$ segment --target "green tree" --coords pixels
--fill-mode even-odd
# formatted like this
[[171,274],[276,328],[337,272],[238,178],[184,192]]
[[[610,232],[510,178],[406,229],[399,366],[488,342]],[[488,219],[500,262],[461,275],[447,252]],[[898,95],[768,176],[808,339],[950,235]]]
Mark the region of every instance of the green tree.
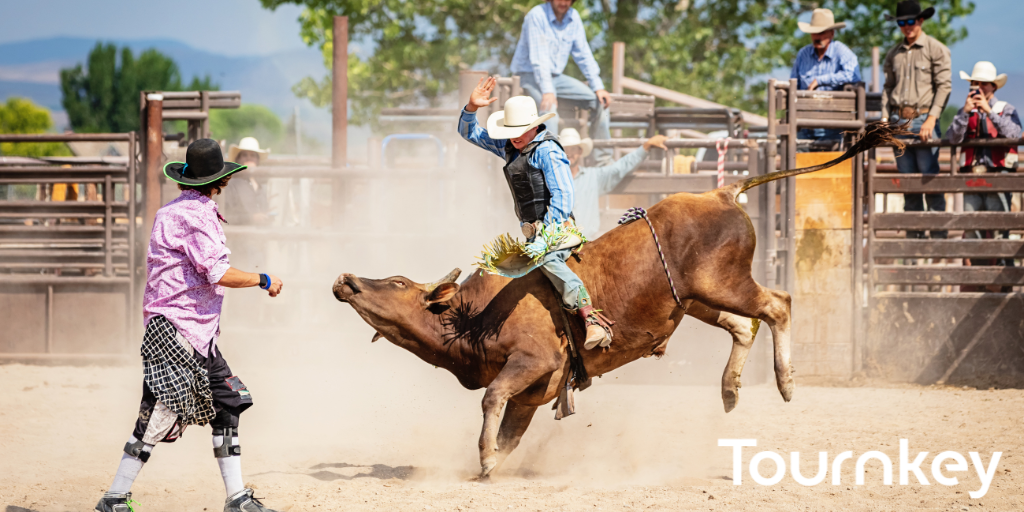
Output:
[[[575,2],[606,81],[611,71],[611,41],[626,42],[625,75],[702,98],[758,112],[764,112],[764,78],[776,70],[790,67],[796,52],[811,39],[797,30],[797,18],[817,7],[832,8],[838,20],[846,20],[852,26],[837,36],[860,56],[864,66],[869,63],[871,46],[889,47],[902,37],[894,23],[884,21],[884,14],[894,12],[897,0],[714,0],[583,0]],[[273,9],[282,4],[298,4],[307,7],[300,16],[301,34],[307,44],[322,48],[326,68],[331,69],[331,28],[333,15],[348,15],[351,40],[371,44],[373,52],[369,58],[349,55],[349,88],[355,122],[371,121],[380,107],[404,104],[436,104],[445,93],[457,90],[458,70],[473,67],[506,74],[519,35],[524,14],[540,1],[493,0],[487,3],[467,0],[261,0],[264,7]],[[966,28],[955,28],[952,22],[973,12],[974,2],[962,0],[935,0],[938,14],[925,24],[926,32],[949,45],[967,37]],[[330,103],[331,80],[329,74],[320,80],[309,76],[294,87],[296,94],[322,107]],[[568,73],[580,76],[571,64]]]
[[[172,59],[154,49],[145,50],[136,58],[129,47],[121,48],[119,62],[117,48],[112,44],[99,43],[89,52],[86,69],[80,64],[61,70],[62,103],[76,132],[124,132],[139,129],[139,93],[146,90],[175,91],[182,90],[182,80],[178,66]],[[210,76],[202,78],[194,77],[190,86],[214,91],[217,87],[211,81]]]
[[[37,105],[27,99],[14,97],[9,97],[4,104],[0,104],[0,134],[32,134],[45,133],[52,130],[53,125],[50,113],[46,108]],[[72,154],[64,143],[17,143],[5,142],[0,144],[0,154],[10,156],[42,157],[49,156],[68,156]]]
[[213,137],[217,139],[224,139],[230,144],[237,144],[241,138],[251,136],[258,139],[262,147],[278,147],[284,142],[285,134],[284,125],[278,116],[264,106],[253,104],[246,104],[237,109],[216,109],[210,111],[210,130]]

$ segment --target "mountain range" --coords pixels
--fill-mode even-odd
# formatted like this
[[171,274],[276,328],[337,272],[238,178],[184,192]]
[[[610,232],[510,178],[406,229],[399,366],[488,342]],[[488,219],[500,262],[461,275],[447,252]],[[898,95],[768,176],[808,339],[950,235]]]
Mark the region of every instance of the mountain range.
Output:
[[[222,90],[240,90],[244,103],[256,103],[268,107],[284,120],[289,120],[296,105],[300,110],[304,134],[327,142],[330,137],[330,113],[294,96],[290,88],[305,76],[322,77],[326,72],[319,51],[311,48],[284,52],[265,56],[225,56],[197,49],[184,42],[166,39],[145,40],[116,40],[104,41],[131,48],[136,55],[145,49],[154,48],[172,58],[178,65],[184,82],[190,81],[192,77],[209,75]],[[96,39],[72,37],[50,38],[0,44],[0,102],[11,96],[26,97],[51,110],[58,131],[67,127],[67,117],[61,104],[59,70],[86,61],[89,52],[97,43]]]

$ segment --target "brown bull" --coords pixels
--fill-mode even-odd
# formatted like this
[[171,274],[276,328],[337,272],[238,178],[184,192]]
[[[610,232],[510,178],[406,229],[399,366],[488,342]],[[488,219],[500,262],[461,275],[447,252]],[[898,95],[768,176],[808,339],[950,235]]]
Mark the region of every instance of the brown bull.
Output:
[[[570,258],[569,265],[599,300],[605,315],[615,320],[615,340],[608,350],[583,351],[584,363],[589,376],[601,375],[640,358],[664,353],[666,343],[686,313],[732,332],[734,345],[721,383],[726,412],[735,407],[741,372],[753,340],[754,318],[764,321],[771,328],[774,345],[774,368],[779,391],[788,403],[794,388],[790,358],[790,297],[786,292],[763,288],[752,279],[751,268],[756,241],[752,224],[736,200],[740,192],[769,181],[826,168],[891,139],[894,129],[873,127],[861,141],[835,161],[809,168],[776,172],[698,195],[678,193],[649,208],[649,217],[658,234],[683,307],[674,300],[647,223],[639,220],[616,228],[580,249],[580,258]],[[431,364],[449,370],[466,389],[487,388],[482,403],[484,421],[479,443],[482,478],[487,476],[518,444],[538,408],[556,398],[571,371],[560,301],[548,280],[537,271],[517,280],[477,273],[460,285],[454,283],[458,270],[427,286],[399,276],[374,281],[342,273],[332,287],[337,300],[349,303],[378,334]],[[583,330],[577,325],[576,340]]]

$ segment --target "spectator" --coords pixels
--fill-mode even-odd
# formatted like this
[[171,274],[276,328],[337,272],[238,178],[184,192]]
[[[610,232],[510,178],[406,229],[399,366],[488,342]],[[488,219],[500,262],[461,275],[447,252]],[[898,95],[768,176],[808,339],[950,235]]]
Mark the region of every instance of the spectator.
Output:
[[581,138],[577,130],[566,127],[559,135],[559,140],[569,160],[575,192],[573,212],[578,222],[577,225],[588,239],[594,239],[601,233],[600,220],[599,197],[609,193],[646,158],[651,147],[667,148],[664,143],[666,136],[656,135],[644,142],[643,146],[624,156],[611,165],[596,167],[580,167],[580,162],[587,157],[594,145],[590,138]]
[[[600,76],[600,69],[591,51],[580,16],[572,6],[575,0],[549,0],[531,9],[525,17],[520,37],[511,64],[511,72],[520,76],[522,89],[539,104],[540,114],[553,113],[557,115],[548,123],[556,133],[559,126],[557,111],[559,99],[568,100],[582,105],[591,112],[591,136],[597,139],[610,139],[608,107],[611,102],[611,95],[606,91]],[[563,73],[570,55],[587,79],[589,86]],[[601,149],[596,154],[599,161],[611,159],[611,149]]]
[[[961,71],[960,78],[970,81],[971,88],[964,105],[958,112],[947,131],[950,142],[959,143],[970,139],[1003,138],[1017,139],[1021,137],[1022,125],[1015,107],[995,97],[995,91],[1004,86],[1007,80],[1007,74],[997,74],[995,66],[991,62],[981,61],[975,65],[970,75]],[[1016,145],[1001,147],[964,147],[964,159],[963,172],[984,173],[1002,173],[1015,171],[1018,157]],[[964,212],[986,211],[1005,212],[1010,210],[1010,193],[964,193]],[[965,232],[965,238],[1008,238],[1008,232],[969,230]],[[1013,266],[1013,259],[974,259],[969,260],[972,266],[985,265]]]
[[[937,123],[947,103],[951,90],[951,61],[949,49],[941,43],[923,32],[922,23],[936,13],[933,6],[922,10],[917,0],[905,0],[897,3],[896,16],[885,15],[888,21],[896,21],[905,39],[888,51],[884,61],[885,82],[882,100],[882,117],[891,121],[909,123],[908,129],[924,142],[942,137]],[[909,148],[895,160],[900,173],[938,174],[938,147],[926,148]],[[904,211],[924,211],[924,202],[920,193],[904,195]],[[946,202],[943,194],[924,194],[929,211],[946,211]],[[924,231],[907,231],[907,238],[924,238]],[[946,238],[946,231],[931,231],[931,238]]]
[[[268,200],[265,187],[261,187],[254,177],[251,176],[225,191],[225,201],[226,218],[231,225],[266,225],[270,223]],[[258,140],[252,137],[246,137],[241,139],[238,145],[232,145],[229,150],[228,160],[245,166],[254,171],[259,165],[263,156],[269,153],[269,150],[260,148]]]
[[[814,9],[810,23],[798,22],[799,30],[811,35],[812,43],[802,48],[796,56],[791,73],[791,78],[797,79],[799,90],[813,90],[829,91],[840,90],[845,85],[862,81],[857,56],[844,44],[834,39],[836,31],[846,27],[845,22],[836,23],[832,11],[828,9]],[[817,128],[807,128],[799,130],[798,139],[813,139],[820,142],[833,142],[843,139],[841,130]]]

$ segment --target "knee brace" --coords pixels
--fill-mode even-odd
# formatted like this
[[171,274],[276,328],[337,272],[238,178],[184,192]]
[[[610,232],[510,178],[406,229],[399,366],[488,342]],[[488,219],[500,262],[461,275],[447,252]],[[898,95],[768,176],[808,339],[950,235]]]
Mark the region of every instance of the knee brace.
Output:
[[233,438],[236,438],[238,434],[238,429],[230,427],[213,427],[212,432],[213,436],[221,436],[222,440],[220,445],[213,448],[215,458],[223,458],[241,455],[240,446],[233,444]]
[[148,462],[151,452],[145,449],[148,446],[153,447],[145,443],[141,440],[135,440],[135,442],[130,441],[125,444],[124,451],[127,455],[137,458],[144,463]]

